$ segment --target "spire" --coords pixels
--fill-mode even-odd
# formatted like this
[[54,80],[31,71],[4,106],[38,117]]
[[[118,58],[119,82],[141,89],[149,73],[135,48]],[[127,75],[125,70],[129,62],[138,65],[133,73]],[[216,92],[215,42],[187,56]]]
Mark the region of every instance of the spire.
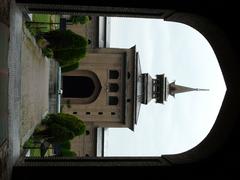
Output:
[[141,85],[142,85],[141,89],[142,93],[142,98],[141,103],[143,104],[147,104],[153,99],[155,99],[157,104],[158,103],[164,104],[165,100],[166,102],[169,94],[175,97],[175,94],[193,91],[208,91],[208,89],[206,89],[192,88],[175,84],[175,81],[171,83],[169,83],[167,77],[166,78],[164,74],[158,74],[157,73],[156,78],[152,78],[148,73],[143,73],[145,74],[141,74],[141,78],[142,82]]
[[192,91],[207,91],[210,89],[206,89],[192,88],[188,87],[175,84],[175,81],[169,84],[169,94],[173,96],[174,98],[175,96],[175,94],[187,92]]

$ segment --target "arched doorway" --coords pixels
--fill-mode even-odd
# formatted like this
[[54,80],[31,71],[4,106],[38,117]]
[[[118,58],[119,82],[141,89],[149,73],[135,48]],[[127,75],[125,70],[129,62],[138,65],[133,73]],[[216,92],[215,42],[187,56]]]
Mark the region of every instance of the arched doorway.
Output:
[[64,76],[63,79],[63,97],[66,98],[68,97],[73,98],[86,98],[90,97],[93,93],[95,89],[95,87],[94,83],[92,79],[86,76]]
[[81,104],[87,104],[91,103],[96,100],[101,90],[101,84],[97,76],[94,72],[87,70],[75,70],[77,71],[67,72],[69,73],[64,73],[62,80],[63,92],[63,102],[66,102],[70,100],[72,103]]

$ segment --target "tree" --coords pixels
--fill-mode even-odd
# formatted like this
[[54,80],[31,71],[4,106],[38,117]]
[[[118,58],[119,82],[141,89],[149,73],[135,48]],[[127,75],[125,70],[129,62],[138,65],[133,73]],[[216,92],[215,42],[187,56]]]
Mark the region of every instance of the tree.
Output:
[[78,136],[84,133],[86,128],[84,122],[79,119],[75,116],[68,114],[62,113],[59,113],[55,114],[49,114],[43,119],[41,123],[36,129],[34,132],[33,136],[38,137],[39,137],[50,143],[56,143],[60,144],[64,142],[68,141],[72,139],[76,136]]
[[53,57],[60,63],[60,66],[63,66],[67,64],[72,64],[73,62],[80,61],[86,54],[86,50],[88,45],[88,41],[86,38],[75,33],[70,30],[61,31],[59,30],[54,30],[56,31],[52,31],[39,35],[48,41],[47,48],[48,48],[52,49],[53,53]]
[[61,71],[63,72],[67,72],[77,69],[79,66],[79,62],[73,62],[72,64],[66,65],[62,67]]
[[91,19],[91,17],[89,16],[72,16],[71,15],[70,20],[73,24],[83,24],[81,25],[88,23]]

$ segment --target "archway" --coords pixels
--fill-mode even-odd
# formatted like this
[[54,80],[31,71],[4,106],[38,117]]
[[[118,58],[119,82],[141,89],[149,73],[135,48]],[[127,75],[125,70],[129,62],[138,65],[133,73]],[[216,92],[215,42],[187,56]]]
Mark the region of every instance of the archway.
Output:
[[[210,43],[216,55],[222,70],[228,90],[226,93],[219,115],[213,128],[209,134],[201,144],[191,150],[181,154],[161,157],[155,157],[147,159],[138,158],[138,163],[136,162],[131,164],[131,158],[121,159],[121,162],[116,159],[102,161],[97,159],[94,164],[104,162],[110,166],[113,165],[130,165],[149,166],[153,165],[157,166],[194,163],[200,162],[204,164],[199,164],[200,167],[208,166],[205,160],[209,160],[210,164],[216,167],[224,167],[224,165],[235,162],[228,157],[228,153],[238,151],[234,145],[238,141],[239,135],[238,129],[239,125],[238,119],[239,115],[239,111],[235,109],[239,106],[239,102],[238,71],[239,66],[238,62],[239,56],[239,50],[238,46],[239,38],[234,36],[237,34],[237,30],[230,26],[225,26],[220,17],[226,16],[230,19],[238,19],[234,16],[234,10],[228,10],[225,8],[219,8],[216,16],[215,13],[211,13],[211,9],[206,9],[202,7],[200,11],[196,11],[195,5],[181,2],[181,5],[177,4],[169,7],[174,9],[177,5],[178,12],[160,9],[161,7],[156,5],[153,0],[147,7],[151,7],[151,9],[141,9],[135,7],[146,7],[144,2],[137,5],[135,4],[125,4],[121,6],[127,7],[126,9],[117,7],[111,9],[111,4],[105,3],[102,4],[109,7],[105,8],[102,6],[97,6],[97,2],[94,6],[85,7],[87,3],[79,4],[80,14],[83,9],[85,13],[93,13],[107,15],[112,14],[122,16],[153,17],[161,17],[169,21],[181,22],[191,26],[203,34]],[[66,7],[60,5],[58,8],[58,12],[75,12],[77,7],[65,6]],[[182,11],[189,12],[193,12],[201,14],[201,10],[206,17],[206,18],[194,14],[182,13],[178,11]],[[35,9],[44,12],[46,9],[35,4]],[[239,156],[235,157],[234,160],[239,161]],[[223,156],[224,163],[220,162]],[[161,159],[166,160],[164,164]],[[51,10],[51,6],[48,6],[49,10]],[[33,4],[30,8],[34,8]],[[229,13],[222,13],[227,11]]]
[[87,98],[91,96],[94,92],[95,88],[93,80],[91,78],[84,76],[64,76],[63,79],[63,97],[66,98]]
[[94,102],[97,98],[101,90],[101,84],[97,76],[94,72],[87,70],[75,70],[75,71],[64,73],[63,78],[63,83],[62,81],[63,87],[63,102],[67,102],[69,99],[72,103],[83,104],[88,104]]

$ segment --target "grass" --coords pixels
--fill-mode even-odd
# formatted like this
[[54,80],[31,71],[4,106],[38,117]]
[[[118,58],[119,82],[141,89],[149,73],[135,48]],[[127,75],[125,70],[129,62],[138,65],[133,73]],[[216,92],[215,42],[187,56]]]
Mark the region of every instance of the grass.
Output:
[[30,149],[30,157],[40,157],[40,149]]
[[[39,32],[50,32],[48,31],[59,29],[59,24],[50,24],[51,23],[60,23],[60,16],[58,15],[42,14],[33,14],[32,17],[32,22],[38,22],[37,24],[31,23],[28,24],[28,27],[32,30],[30,30],[33,35],[34,35]],[[47,24],[48,22],[49,24]]]
[[[50,15],[46,14],[33,14],[32,19],[33,22],[39,22],[50,23]],[[50,31],[50,24],[41,24],[36,26],[38,26],[39,29],[40,27],[41,32],[46,32]]]
[[[40,149],[30,149],[30,157],[40,157],[41,155]],[[48,156],[52,156],[53,154],[53,149],[48,149],[46,153],[45,152],[45,157]]]
[[[30,157],[40,157],[41,155],[40,148],[40,144],[38,143],[34,143],[34,140],[32,136],[24,145],[24,147],[30,149]],[[53,154],[53,150],[52,148],[51,150],[52,146],[51,144],[50,146],[46,153],[45,152],[45,156],[52,156]],[[35,141],[37,140],[36,138]]]

